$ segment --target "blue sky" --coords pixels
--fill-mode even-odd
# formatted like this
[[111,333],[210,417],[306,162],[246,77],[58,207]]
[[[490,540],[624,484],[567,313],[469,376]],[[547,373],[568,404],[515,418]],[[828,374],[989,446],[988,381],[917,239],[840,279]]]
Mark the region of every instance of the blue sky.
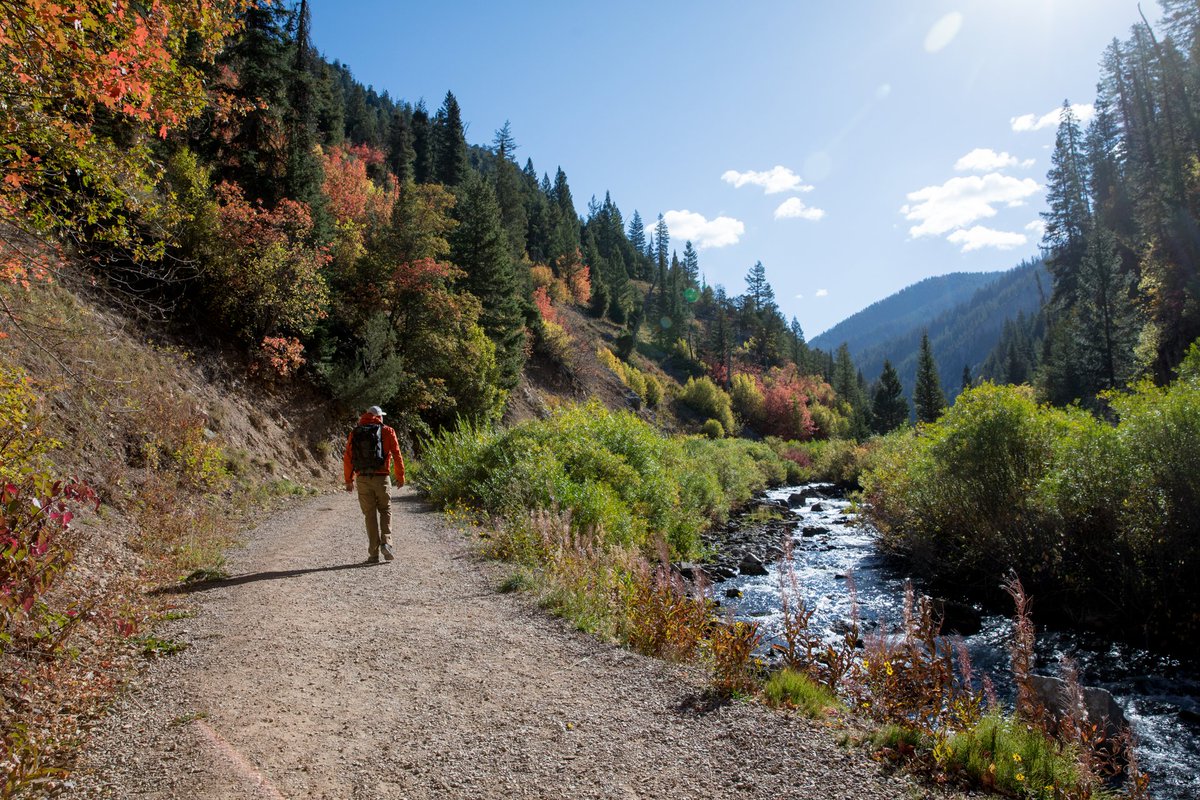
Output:
[[[782,2],[475,2],[409,3],[312,0],[313,42],[327,57],[347,63],[357,78],[392,96],[437,108],[449,88],[461,103],[470,143],[490,144],[494,131],[510,120],[521,165],[529,156],[540,173],[565,169],[581,215],[591,196],[609,191],[628,221],[636,208],[650,226],[661,212],[670,224],[673,248],[693,239],[706,279],[740,295],[748,269],[761,259],[784,314],[797,317],[810,338],[871,303],[925,277],[953,272],[1005,269],[1037,253],[1038,221],[1059,105],[1068,98],[1086,118],[1095,94],[1102,51],[1113,36],[1124,39],[1138,16],[1136,0],[1037,0]],[[1147,15],[1156,22],[1160,9],[1147,1]]]

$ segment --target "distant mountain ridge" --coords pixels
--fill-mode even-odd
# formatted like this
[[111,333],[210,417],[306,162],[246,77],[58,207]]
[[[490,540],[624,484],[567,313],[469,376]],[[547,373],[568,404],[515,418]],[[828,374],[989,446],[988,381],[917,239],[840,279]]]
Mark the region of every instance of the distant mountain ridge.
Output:
[[961,389],[963,366],[967,366],[976,379],[983,363],[1000,338],[1006,320],[1017,318],[1018,314],[1035,315],[1052,283],[1040,259],[1027,261],[1008,271],[970,274],[958,273],[923,280],[859,312],[813,340],[811,345],[832,351],[845,342],[856,365],[869,382],[877,379],[887,358],[898,372],[906,395],[910,397],[914,386],[921,335],[927,329],[942,385],[949,400]]
[[[811,346],[832,352],[845,342],[855,358],[863,351],[891,338],[905,334],[915,326],[924,325],[945,311],[970,299],[975,292],[1005,275],[1003,271],[970,273],[959,272],[927,278],[879,301],[852,315],[809,342]],[[864,373],[871,380],[877,374]]]
[[943,388],[949,401],[961,390],[963,366],[969,367],[973,377],[978,378],[981,366],[999,340],[1005,323],[1022,312],[1033,316],[1040,308],[1051,285],[1051,278],[1040,259],[1023,263],[976,290],[967,301],[957,304],[936,316],[914,325],[905,332],[862,347],[858,352],[851,351],[855,362],[868,381],[874,381],[881,372],[884,359],[890,360],[898,373],[906,394],[910,397],[914,385],[922,332],[927,330]]

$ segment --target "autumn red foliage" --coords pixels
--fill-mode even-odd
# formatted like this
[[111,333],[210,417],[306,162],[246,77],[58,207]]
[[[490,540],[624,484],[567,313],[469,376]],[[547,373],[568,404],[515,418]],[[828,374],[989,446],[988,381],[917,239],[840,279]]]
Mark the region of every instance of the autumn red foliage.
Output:
[[[220,52],[238,25],[238,15],[250,0],[115,0],[104,2],[25,0],[0,6],[0,136],[5,154],[0,166],[0,279],[9,281],[43,277],[49,263],[44,253],[17,245],[14,234],[46,239],[54,235],[114,243],[129,248],[136,257],[153,258],[162,253],[162,242],[141,240],[133,220],[158,211],[152,188],[159,174],[149,140],[167,135],[201,112],[209,99],[200,69]],[[115,119],[124,128],[119,143],[107,133]],[[98,114],[107,120],[103,130],[93,126]],[[89,186],[86,194],[73,191],[78,184]]]
[[382,224],[388,220],[400,191],[393,181],[382,187],[374,183],[368,175],[368,166],[383,163],[384,155],[381,151],[364,145],[350,147],[333,146],[326,155],[324,166],[324,192],[329,201],[329,209],[336,221],[343,224],[349,222],[359,225]]
[[540,286],[533,292],[533,299],[541,317],[544,321],[556,324],[559,324],[559,319],[546,287]]

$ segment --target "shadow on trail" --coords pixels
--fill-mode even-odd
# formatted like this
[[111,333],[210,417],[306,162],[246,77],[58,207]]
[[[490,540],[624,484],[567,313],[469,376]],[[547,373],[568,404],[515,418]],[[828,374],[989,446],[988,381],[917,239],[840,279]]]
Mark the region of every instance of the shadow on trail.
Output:
[[258,572],[218,579],[200,580],[158,588],[149,593],[153,595],[176,594],[188,594],[267,580],[276,580],[303,576],[308,574],[353,569],[380,567],[386,565],[379,563],[356,562],[352,563],[319,567]]

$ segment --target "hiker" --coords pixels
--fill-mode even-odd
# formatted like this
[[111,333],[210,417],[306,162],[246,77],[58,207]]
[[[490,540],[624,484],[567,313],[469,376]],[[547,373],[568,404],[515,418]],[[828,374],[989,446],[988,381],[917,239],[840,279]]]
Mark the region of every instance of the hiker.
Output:
[[352,492],[357,482],[358,499],[365,518],[369,547],[367,563],[379,563],[380,552],[389,563],[394,557],[390,542],[391,510],[388,481],[389,463],[392,467],[397,488],[405,485],[405,467],[394,429],[383,424],[384,411],[378,406],[371,406],[360,418],[357,426],[348,437],[343,458],[346,492]]

